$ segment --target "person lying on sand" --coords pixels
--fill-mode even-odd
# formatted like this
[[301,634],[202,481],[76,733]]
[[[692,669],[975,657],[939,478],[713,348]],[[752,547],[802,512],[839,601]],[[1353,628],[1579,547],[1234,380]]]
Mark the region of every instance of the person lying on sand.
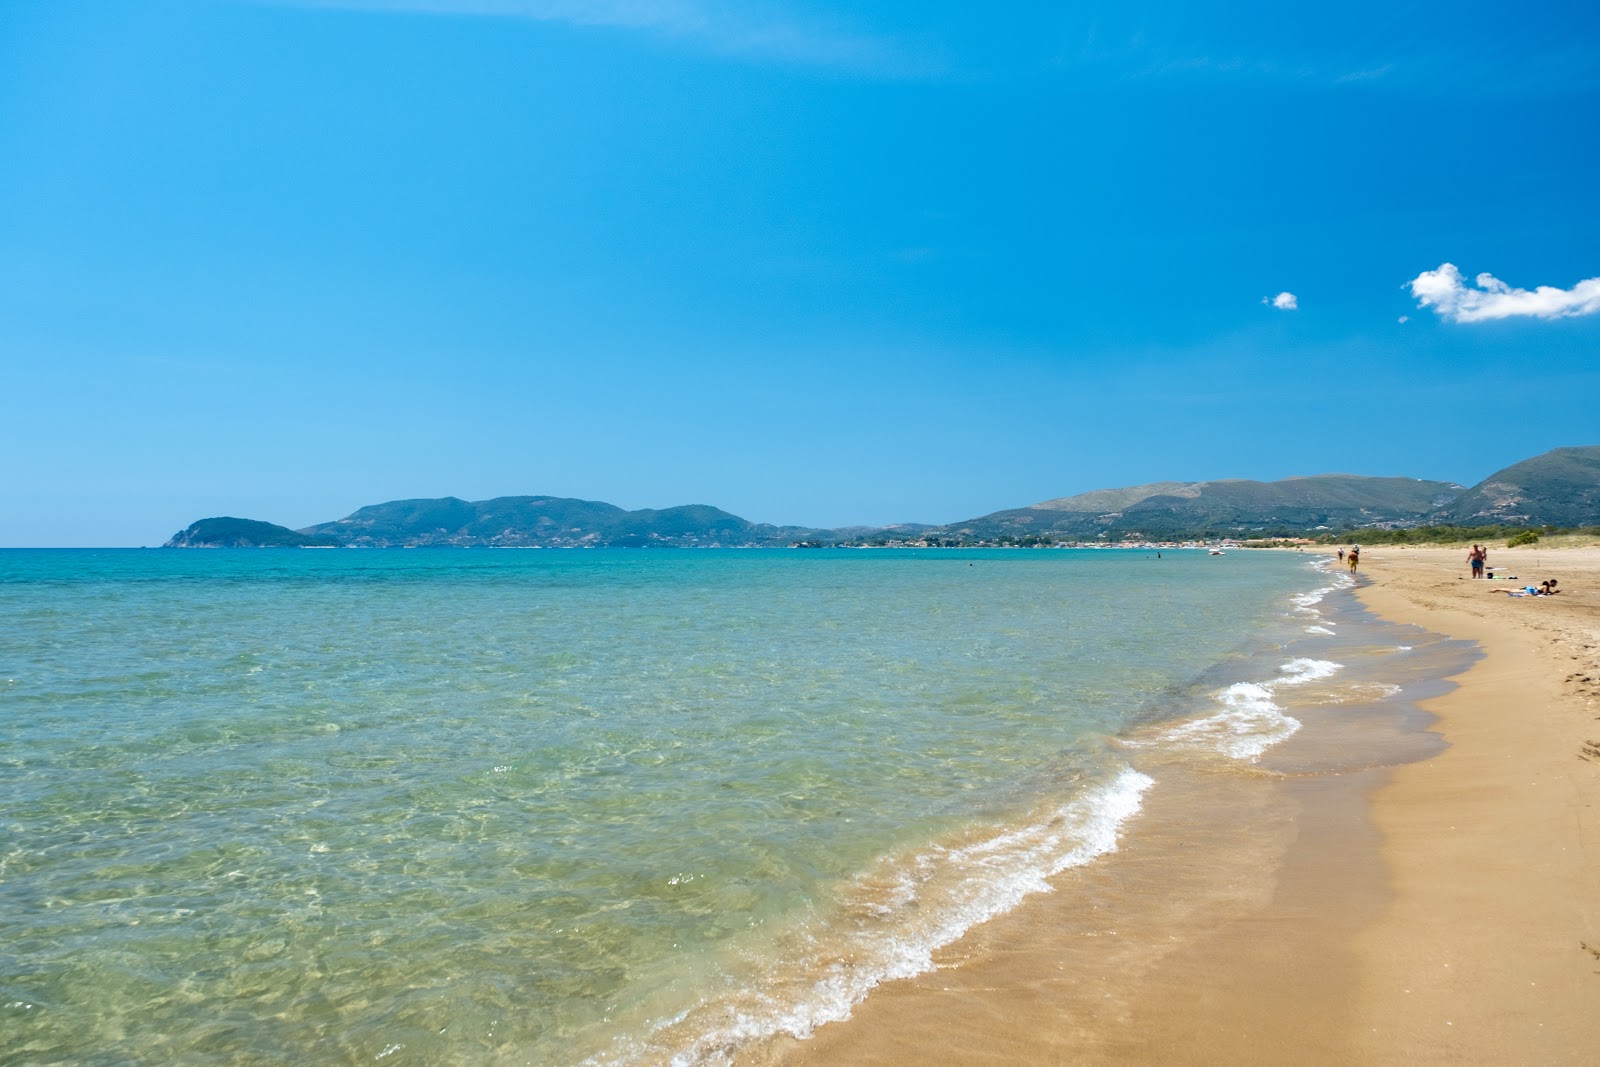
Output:
[[1513,597],[1542,596],[1554,595],[1559,590],[1555,588],[1557,584],[1556,580],[1543,581],[1538,587],[1530,585],[1526,586],[1521,589],[1503,589],[1496,590]]

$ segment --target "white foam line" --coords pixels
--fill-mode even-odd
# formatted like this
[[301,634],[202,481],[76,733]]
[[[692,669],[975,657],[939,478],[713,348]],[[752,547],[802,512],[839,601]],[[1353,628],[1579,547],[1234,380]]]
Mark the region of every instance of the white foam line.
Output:
[[1344,665],[1331,661],[1301,657],[1292,660],[1280,666],[1280,670],[1285,676],[1276,680],[1275,685],[1296,685],[1329,677],[1338,672]]
[[1267,682],[1240,682],[1226,687],[1216,696],[1223,710],[1213,715],[1176,726],[1161,735],[1161,742],[1194,748],[1209,748],[1235,759],[1255,761],[1270,747],[1287,739],[1301,728],[1302,723],[1286,713],[1274,699],[1275,691],[1280,686],[1299,685],[1329,677],[1343,666],[1332,661],[1307,658],[1296,658],[1280,666],[1280,677]]
[[1335,586],[1327,586],[1291,597],[1291,602],[1302,608],[1309,608],[1322,601],[1326,594],[1335,590]]
[[[1116,850],[1121,826],[1139,810],[1153,778],[1127,767],[1116,778],[1053,810],[1038,822],[957,848],[933,848],[897,866],[885,900],[882,873],[862,877],[846,890],[844,904],[879,921],[804,936],[806,951],[783,958],[784,971],[720,1004],[711,1000],[658,1024],[644,1042],[584,1061],[593,1065],[659,1061],[665,1055],[677,1067],[727,1063],[749,1044],[784,1033],[803,1040],[824,1023],[845,1019],[877,984],[934,970],[933,954],[982,922],[1013,909],[1027,895],[1050,891],[1049,877]],[[684,1046],[682,1037],[666,1033],[704,1014],[710,1016]],[[822,974],[797,991],[785,994],[783,978],[808,973]]]
[[1289,598],[1294,612],[1305,617],[1321,619],[1321,612],[1314,606],[1323,601],[1328,594],[1355,586],[1355,580],[1353,576],[1331,570],[1332,561],[1328,559],[1319,559],[1311,563],[1310,567],[1332,583]]

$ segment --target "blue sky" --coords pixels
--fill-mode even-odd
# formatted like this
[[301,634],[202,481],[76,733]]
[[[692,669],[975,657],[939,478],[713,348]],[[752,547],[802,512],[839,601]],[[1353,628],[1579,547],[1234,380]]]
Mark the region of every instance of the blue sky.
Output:
[[823,525],[954,520],[1082,490],[1157,480],[1355,472],[1472,481],[1553,446],[1600,442],[1600,8],[1573,2],[1524,11],[1501,4],[1006,4],[679,0],[0,0],[0,545],[155,544],[199,516],[234,514],[302,527],[392,497],[549,493],[640,507],[707,502],[759,521]]

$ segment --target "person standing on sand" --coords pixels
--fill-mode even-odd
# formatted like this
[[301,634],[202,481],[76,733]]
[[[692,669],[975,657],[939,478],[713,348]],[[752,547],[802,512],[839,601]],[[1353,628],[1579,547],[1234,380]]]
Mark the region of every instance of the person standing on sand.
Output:
[[1348,554],[1348,561],[1349,569],[1352,574],[1356,573],[1359,561],[1359,545],[1352,545]]
[[1339,562],[1342,563],[1345,561],[1345,552],[1343,548],[1339,548],[1337,553]]
[[1478,545],[1474,544],[1468,556],[1468,560],[1471,570],[1472,579],[1478,579],[1482,577],[1486,554],[1484,550]]

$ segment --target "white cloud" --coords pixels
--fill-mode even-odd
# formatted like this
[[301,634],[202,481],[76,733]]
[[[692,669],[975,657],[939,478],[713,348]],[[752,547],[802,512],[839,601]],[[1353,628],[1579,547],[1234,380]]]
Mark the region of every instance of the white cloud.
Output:
[[1600,313],[1600,276],[1580,281],[1569,290],[1544,285],[1531,290],[1514,288],[1487,273],[1480,273],[1475,280],[1475,288],[1467,285],[1457,267],[1447,261],[1436,270],[1423,272],[1408,284],[1420,307],[1431,307],[1443,318],[1462,323],[1484,321],[1523,316],[1551,319]]
[[839,28],[789,19],[768,5],[755,6],[718,0],[254,0],[276,5],[391,13],[512,18],[642,31],[693,42],[713,52],[809,65],[842,67],[882,75],[901,76],[928,72],[935,64],[904,53],[885,40],[848,32]]
[[1280,310],[1298,310],[1298,299],[1296,295],[1290,292],[1284,291],[1271,298],[1263,298],[1262,302]]
[[1409,321],[1409,315],[1402,315],[1398,317],[1397,322],[1400,324],[1404,324]]

